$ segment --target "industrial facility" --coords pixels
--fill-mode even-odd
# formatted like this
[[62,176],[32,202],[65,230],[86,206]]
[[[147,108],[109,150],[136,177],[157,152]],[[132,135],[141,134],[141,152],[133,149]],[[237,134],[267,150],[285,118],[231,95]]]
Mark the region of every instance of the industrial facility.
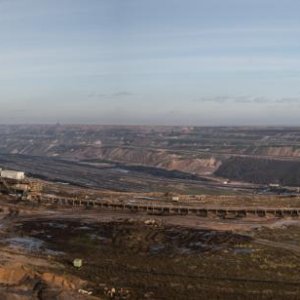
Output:
[[40,183],[34,181],[27,178],[24,172],[20,171],[10,170],[5,170],[0,167],[0,193],[4,194],[13,195],[23,200],[30,200],[38,198],[40,196],[42,188]]

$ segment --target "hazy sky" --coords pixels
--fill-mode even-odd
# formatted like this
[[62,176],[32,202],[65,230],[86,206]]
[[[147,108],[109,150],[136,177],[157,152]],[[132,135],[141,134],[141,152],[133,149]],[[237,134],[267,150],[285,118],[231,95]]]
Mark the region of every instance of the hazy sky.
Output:
[[47,122],[76,123],[161,124],[230,125],[248,124],[253,125],[300,125],[300,0],[294,0],[74,0],[0,0],[0,123],[40,123]]

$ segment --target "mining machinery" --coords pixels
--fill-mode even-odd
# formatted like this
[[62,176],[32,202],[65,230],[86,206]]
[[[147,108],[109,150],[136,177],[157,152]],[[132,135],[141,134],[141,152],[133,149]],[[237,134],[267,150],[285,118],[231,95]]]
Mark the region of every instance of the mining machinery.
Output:
[[37,200],[40,198],[42,190],[42,186],[40,182],[29,179],[24,176],[17,176],[18,172],[14,171],[10,171],[12,176],[6,176],[6,171],[0,171],[0,193],[15,196],[20,199],[25,200]]

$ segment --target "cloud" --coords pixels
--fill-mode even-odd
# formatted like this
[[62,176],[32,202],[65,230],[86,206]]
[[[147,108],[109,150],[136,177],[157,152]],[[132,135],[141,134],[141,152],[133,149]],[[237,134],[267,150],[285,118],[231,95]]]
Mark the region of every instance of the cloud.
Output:
[[299,103],[300,105],[300,97],[286,97],[278,99],[277,99],[276,103]]
[[249,103],[253,102],[253,101],[252,97],[244,96],[214,96],[210,97],[202,97],[198,99],[195,100],[195,102],[202,102],[219,103],[231,102],[244,103]]
[[105,94],[92,92],[88,94],[88,98],[102,98],[108,96]]
[[202,97],[198,99],[195,99],[194,102],[206,102],[223,103],[229,101],[233,98],[232,97],[224,96],[216,96],[214,97]]
[[118,92],[106,93],[100,93],[92,92],[88,94],[88,98],[95,98],[100,99],[98,98],[105,99],[111,99],[124,98],[132,96],[136,95],[135,94],[129,91],[116,91]]
[[126,91],[119,91],[121,92],[112,93],[111,96],[114,97],[125,97],[134,95],[133,93]]
[[227,103],[239,103],[244,104],[242,103],[248,104],[246,103],[253,104],[267,104],[265,103],[274,104],[285,104],[287,103],[292,104],[292,103],[296,104],[300,104],[300,97],[289,97],[275,98],[260,96],[256,97],[252,96],[215,96],[213,97],[202,97],[195,100],[193,101],[195,102],[214,103],[218,104]]

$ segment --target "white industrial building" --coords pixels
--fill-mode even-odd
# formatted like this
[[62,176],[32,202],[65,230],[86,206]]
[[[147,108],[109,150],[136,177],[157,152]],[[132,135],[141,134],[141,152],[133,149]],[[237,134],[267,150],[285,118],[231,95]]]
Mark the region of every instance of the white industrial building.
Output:
[[0,175],[2,178],[18,180],[24,180],[25,178],[25,174],[24,172],[9,170],[4,170],[0,169]]

